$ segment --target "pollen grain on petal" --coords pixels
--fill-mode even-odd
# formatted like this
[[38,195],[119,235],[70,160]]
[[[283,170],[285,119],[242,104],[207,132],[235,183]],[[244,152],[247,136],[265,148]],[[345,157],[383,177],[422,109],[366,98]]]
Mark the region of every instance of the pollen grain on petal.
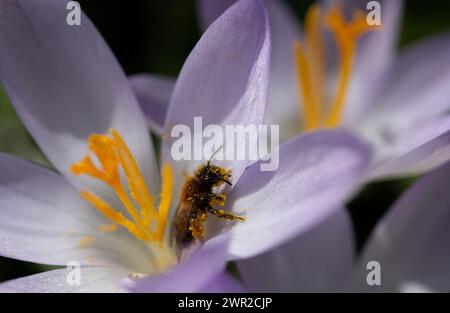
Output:
[[94,243],[95,239],[94,237],[90,236],[85,236],[80,239],[79,244],[80,248],[85,248],[90,246]]
[[107,225],[103,224],[99,225],[99,231],[102,233],[111,233],[117,230],[117,224],[113,223]]

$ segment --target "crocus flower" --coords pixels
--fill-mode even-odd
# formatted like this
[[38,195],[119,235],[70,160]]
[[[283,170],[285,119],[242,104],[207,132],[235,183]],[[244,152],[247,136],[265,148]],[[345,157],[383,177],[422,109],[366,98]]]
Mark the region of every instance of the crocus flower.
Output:
[[[9,155],[0,154],[0,208],[3,217],[0,222],[0,255],[43,264],[64,265],[76,260],[82,267],[82,286],[66,285],[66,269],[55,270],[1,284],[1,291],[116,291],[120,286],[135,291],[221,291],[240,290],[238,284],[222,272],[226,260],[253,256],[268,250],[312,227],[330,215],[355,187],[371,158],[368,147],[344,131],[324,131],[297,137],[280,147],[280,167],[275,172],[261,172],[257,163],[252,166],[249,160],[218,162],[232,172],[233,189],[229,191],[224,210],[246,215],[246,222],[207,224],[205,243],[178,264],[175,247],[170,241],[170,230],[185,172],[191,174],[201,161],[174,161],[170,154],[170,138],[163,140],[160,179],[144,117],[120,67],[91,22],[83,14],[81,27],[65,25],[66,0],[33,1],[7,0],[0,3],[0,78],[20,118],[59,174]],[[258,125],[262,123],[266,98],[270,49],[269,26],[265,9],[259,0],[245,0],[233,6],[208,28],[186,61],[174,89],[166,120],[166,129],[179,124],[191,125],[195,116],[202,116],[205,125]]]
[[[0,209],[2,213],[0,224],[0,253],[4,256],[39,263],[64,266],[76,262],[81,266],[81,286],[66,283],[67,269],[59,269],[5,283],[0,286],[1,291],[120,291],[122,284],[128,286],[134,278],[149,274],[157,274],[175,265],[176,261],[165,243],[166,217],[174,178],[170,165],[163,168],[162,198],[157,212],[152,204],[136,212],[129,193],[134,192],[136,204],[149,203],[158,195],[160,182],[151,143],[142,113],[122,71],[111,52],[87,17],[82,15],[82,26],[68,26],[65,22],[67,1],[49,0],[42,2],[10,0],[1,2],[0,43],[1,80],[20,117],[43,151],[60,174],[9,155],[0,154]],[[224,254],[227,238],[203,246],[192,258],[191,263],[197,258],[210,263],[202,268],[204,276],[191,276],[193,290],[198,291],[206,287],[221,290],[223,286],[232,287],[232,280],[223,275]],[[119,178],[119,165],[129,179],[128,186]],[[157,227],[150,229],[146,214],[152,214]],[[100,164],[85,156],[90,149],[95,153]],[[97,180],[73,175],[82,173],[96,175]],[[242,14],[246,8],[235,10],[234,15]],[[111,138],[105,134],[112,128]],[[153,189],[150,194],[145,184]],[[190,263],[179,265],[182,269]]]
[[[344,291],[349,292],[448,292],[450,288],[449,251],[450,231],[448,225],[450,221],[450,195],[448,191],[448,183],[450,179],[450,163],[446,163],[418,180],[411,188],[407,190],[379,222],[355,263],[354,258],[355,253],[351,223],[345,210],[339,211],[306,235],[260,256],[238,262],[238,268],[245,285],[253,292],[271,291],[300,292]],[[369,274],[373,269],[373,260],[379,264],[379,285],[367,283],[375,278]]]
[[[399,0],[380,1],[382,28],[369,26],[366,20],[368,1],[323,1],[312,6],[306,15],[303,33],[294,16],[281,1],[264,1],[268,9],[272,32],[272,43],[271,72],[266,119],[267,123],[279,125],[282,142],[300,132],[339,126],[348,128],[372,144],[374,148],[375,155],[366,179],[371,180],[420,174],[441,164],[450,158],[449,140],[450,132],[450,120],[447,113],[450,108],[450,54],[449,33],[444,33],[411,45],[397,53],[395,47],[399,31],[403,1]],[[164,103],[170,93],[170,85],[167,77],[160,93],[144,86],[155,86],[158,78],[141,75],[131,78],[136,93],[148,115],[151,126],[160,123],[164,114]],[[198,0],[198,6],[201,25],[205,28],[236,0]]]

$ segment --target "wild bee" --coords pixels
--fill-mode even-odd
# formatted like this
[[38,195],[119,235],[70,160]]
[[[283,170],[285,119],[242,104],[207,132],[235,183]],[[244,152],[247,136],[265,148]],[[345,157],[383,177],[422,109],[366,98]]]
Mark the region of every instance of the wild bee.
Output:
[[226,196],[225,192],[218,194],[213,190],[225,184],[232,185],[229,180],[231,177],[231,171],[216,165],[212,165],[211,161],[214,155],[221,149],[217,150],[206,164],[201,164],[195,171],[193,176],[187,177],[181,191],[180,199],[174,219],[172,230],[172,240],[174,240],[178,248],[186,246],[195,240],[201,240],[205,232],[205,223],[209,213],[218,217],[236,221],[244,221],[246,218],[227,213],[222,209],[214,209],[215,206],[224,206],[226,201]]

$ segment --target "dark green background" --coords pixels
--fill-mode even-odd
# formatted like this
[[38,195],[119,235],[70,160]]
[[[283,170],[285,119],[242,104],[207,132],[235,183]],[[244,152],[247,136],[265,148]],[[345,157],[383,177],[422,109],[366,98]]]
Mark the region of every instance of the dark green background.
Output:
[[[149,72],[176,76],[187,56],[200,36],[194,1],[188,0],[151,1],[139,0],[128,1],[86,0],[81,2],[82,8],[93,21],[112,49],[127,74]],[[358,246],[361,247],[373,226],[386,209],[414,179],[398,180],[369,185],[349,206],[354,222]],[[442,0],[429,1],[409,0],[406,4],[406,8],[399,47],[441,31],[450,30],[450,2]],[[0,89],[0,150],[43,163],[46,161],[22,126]],[[35,273],[47,269],[48,267],[8,259],[0,257],[0,281]],[[289,0],[289,4],[301,19],[311,1]],[[0,218],[8,218],[6,214]]]

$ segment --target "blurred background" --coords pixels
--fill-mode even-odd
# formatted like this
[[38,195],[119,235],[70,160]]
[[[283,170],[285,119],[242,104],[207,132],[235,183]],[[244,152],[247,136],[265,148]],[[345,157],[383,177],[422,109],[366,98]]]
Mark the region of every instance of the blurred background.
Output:
[[[152,0],[117,1],[109,0],[79,0],[82,8],[97,27],[115,54],[118,60],[128,75],[143,72],[172,76],[176,76],[185,59],[200,37],[200,31],[197,17],[195,0],[168,0],[164,1]],[[397,198],[401,192],[413,182],[414,178],[372,184],[366,187],[348,206],[353,220],[358,249],[364,243],[372,228],[385,211]],[[421,38],[450,29],[450,1],[435,1],[407,0],[400,39],[398,43],[399,49]],[[0,151],[12,154],[44,164],[48,163],[21,124],[0,85]],[[0,257],[0,282],[6,280],[43,271],[51,268],[44,266]],[[307,8],[314,1],[302,0],[288,0],[287,3],[302,21]]]

